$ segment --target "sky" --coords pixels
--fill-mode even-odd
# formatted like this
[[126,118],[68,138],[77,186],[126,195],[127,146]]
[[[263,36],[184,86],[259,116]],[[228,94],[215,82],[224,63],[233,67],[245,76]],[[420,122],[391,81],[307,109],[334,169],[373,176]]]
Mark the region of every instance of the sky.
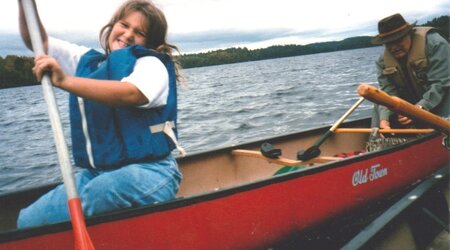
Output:
[[[420,24],[442,15],[450,15],[450,0],[379,0],[375,1],[357,0],[313,0],[309,1],[287,0],[270,1],[266,0],[154,0],[155,4],[161,8],[165,14],[169,25],[169,42],[178,46],[182,53],[195,53],[232,47],[263,48],[273,45],[296,44],[302,45],[316,42],[335,41],[354,36],[376,35],[378,20],[395,13],[401,13],[409,23],[416,21]],[[124,0],[36,0],[41,18],[49,34],[70,41],[93,47],[98,47],[98,32]],[[2,0],[0,12],[0,56],[10,53],[23,54],[25,49],[18,35],[17,0]]]

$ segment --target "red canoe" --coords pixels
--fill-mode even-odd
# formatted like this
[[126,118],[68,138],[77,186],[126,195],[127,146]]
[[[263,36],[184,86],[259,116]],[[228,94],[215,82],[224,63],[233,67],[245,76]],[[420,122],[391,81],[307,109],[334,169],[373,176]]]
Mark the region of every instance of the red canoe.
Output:
[[[436,132],[425,134],[417,139],[373,152],[367,152],[343,158],[335,157],[341,153],[364,149],[369,134],[352,128],[368,127],[369,119],[364,119],[343,124],[348,130],[337,130],[321,147],[322,155],[308,163],[293,160],[298,150],[307,148],[330,127],[324,127],[278,137],[192,155],[178,160],[184,176],[178,199],[145,207],[135,208],[87,219],[88,231],[96,249],[266,249],[296,234],[308,231],[347,215],[369,216],[370,208],[389,198],[405,192],[440,170],[449,167],[449,151],[442,144],[443,136]],[[18,210],[52,187],[47,186],[38,188],[0,195],[0,249],[73,249],[73,237],[70,222],[62,223],[24,230],[18,230],[14,227]],[[262,142],[268,142],[282,150],[283,158],[276,161],[261,158],[258,152]],[[304,165],[299,170],[274,175],[286,165]]]

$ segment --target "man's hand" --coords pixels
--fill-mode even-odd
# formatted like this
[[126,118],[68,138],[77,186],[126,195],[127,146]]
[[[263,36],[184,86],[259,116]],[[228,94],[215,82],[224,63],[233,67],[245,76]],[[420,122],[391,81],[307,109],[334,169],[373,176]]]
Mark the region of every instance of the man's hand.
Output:
[[390,122],[387,120],[381,120],[379,125],[380,129],[388,129],[392,128],[390,126]]
[[412,123],[412,120],[409,118],[405,116],[399,115],[398,116],[398,122],[403,125],[408,125]]

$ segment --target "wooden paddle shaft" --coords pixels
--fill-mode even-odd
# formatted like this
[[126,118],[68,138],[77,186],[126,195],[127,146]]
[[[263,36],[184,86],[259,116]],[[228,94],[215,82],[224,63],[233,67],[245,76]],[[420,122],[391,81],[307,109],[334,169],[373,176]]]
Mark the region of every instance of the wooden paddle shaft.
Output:
[[307,150],[303,152],[303,155],[310,150],[309,154],[313,154],[310,157],[315,154],[312,153],[319,153],[320,155],[320,151],[318,151],[314,152],[314,148],[316,151],[320,145],[333,134],[334,130],[354,111],[364,100],[362,96],[349,110],[332,125],[328,131],[324,134]]
[[[44,94],[44,98],[47,104],[48,112],[56,146],[59,163],[68,199],[69,212],[74,234],[74,246],[76,250],[90,250],[95,249],[86,228],[80,199],[78,197],[67,145],[64,136],[62,125],[56,103],[56,100],[53,92],[51,80],[48,75],[44,75],[41,82]],[[36,56],[45,53],[36,12],[32,0],[22,0],[22,5],[34,52]]]
[[364,98],[362,97],[344,114],[338,121],[335,122],[335,123],[329,130],[333,132],[352,112],[364,101]]
[[389,95],[383,91],[372,86],[365,84],[361,84],[358,88],[358,94],[363,97],[373,102],[387,107],[392,111],[405,116],[409,117],[414,120],[419,120],[424,122],[428,124],[432,127],[446,134],[450,134],[450,121],[444,119],[405,101],[397,97]]
[[[61,171],[67,194],[69,199],[78,197],[74,182],[71,163],[67,145],[65,140],[61,122],[54,95],[50,78],[48,75],[44,75],[41,82],[43,90],[44,98],[47,104],[48,112],[51,125],[53,132],[57,153]],[[32,44],[33,50],[36,56],[45,53],[37,17],[32,0],[22,0],[22,6],[24,11],[25,21],[26,21]]]

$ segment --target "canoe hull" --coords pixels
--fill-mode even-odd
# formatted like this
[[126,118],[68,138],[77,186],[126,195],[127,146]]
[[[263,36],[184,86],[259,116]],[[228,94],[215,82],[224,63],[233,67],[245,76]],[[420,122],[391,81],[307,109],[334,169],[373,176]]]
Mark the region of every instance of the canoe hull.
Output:
[[[293,172],[240,185],[178,199],[163,204],[92,218],[87,221],[91,238],[97,249],[143,249],[147,248],[166,249],[259,249],[271,246],[295,233],[309,230],[329,222],[342,215],[348,214],[403,192],[431,175],[438,170],[449,166],[449,153],[441,144],[442,136],[435,135],[399,147],[358,156],[302,171]],[[73,249],[73,237],[69,222],[34,229],[13,231],[0,234],[0,249]]]

